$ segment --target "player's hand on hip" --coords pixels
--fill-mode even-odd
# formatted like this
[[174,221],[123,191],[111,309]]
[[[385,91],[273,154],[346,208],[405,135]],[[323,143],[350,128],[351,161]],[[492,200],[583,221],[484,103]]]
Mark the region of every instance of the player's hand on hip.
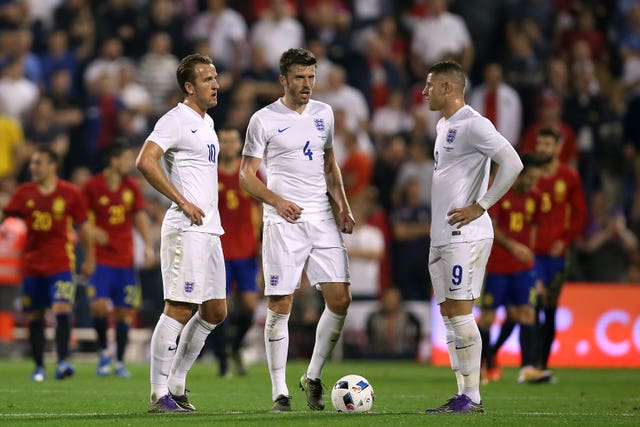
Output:
[[479,204],[473,203],[472,205],[461,208],[455,208],[446,213],[449,217],[448,224],[453,226],[456,225],[458,229],[467,224],[480,217],[486,211]]
[[185,201],[180,207],[184,214],[188,217],[190,221],[190,225],[196,225],[201,226],[203,223],[203,219],[205,216],[204,211],[197,206],[187,201]]
[[351,234],[355,225],[355,219],[350,211],[340,211],[339,215],[340,221],[340,232],[347,234]]
[[293,202],[283,199],[282,199],[274,205],[277,213],[289,223],[295,223],[300,217],[304,209]]

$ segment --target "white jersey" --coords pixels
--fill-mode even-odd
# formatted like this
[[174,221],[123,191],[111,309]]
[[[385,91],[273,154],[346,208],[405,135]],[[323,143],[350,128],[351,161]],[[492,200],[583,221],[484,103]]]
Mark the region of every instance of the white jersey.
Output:
[[203,117],[182,102],[158,119],[153,130],[147,139],[157,144],[164,152],[163,161],[169,180],[186,199],[203,210],[205,215],[201,226],[190,225],[190,221],[174,202],[172,203],[163,220],[163,225],[184,230],[195,231],[223,235],[223,230],[218,209],[218,174],[217,167],[219,148],[219,142],[214,129],[213,119],[207,114]]
[[[334,119],[331,106],[311,99],[301,114],[289,109],[280,99],[253,114],[248,126],[243,155],[263,159],[267,175],[267,185],[270,190],[282,197],[295,203],[303,208],[302,214],[298,222],[329,219],[333,218],[328,198],[324,169],[324,150],[332,147]],[[263,204],[265,225],[285,221],[271,205]]]
[[447,213],[452,209],[466,207],[481,199],[488,187],[491,158],[506,145],[511,145],[495,128],[491,122],[466,104],[447,120],[441,117],[436,126],[437,134],[434,150],[435,165],[433,174],[431,207],[432,205],[431,240],[432,246],[441,246],[457,242],[468,242],[493,238],[493,228],[491,220],[487,212],[475,220],[459,229],[457,224],[453,226],[449,225]]

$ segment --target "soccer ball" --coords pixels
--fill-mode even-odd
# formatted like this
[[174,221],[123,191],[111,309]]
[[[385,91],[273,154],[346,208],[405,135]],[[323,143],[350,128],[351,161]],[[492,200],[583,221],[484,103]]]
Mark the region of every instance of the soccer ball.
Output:
[[356,413],[368,412],[372,407],[374,400],[374,392],[373,388],[367,379],[359,375],[349,374],[339,379],[335,384],[331,392],[331,399],[333,405],[337,412]]

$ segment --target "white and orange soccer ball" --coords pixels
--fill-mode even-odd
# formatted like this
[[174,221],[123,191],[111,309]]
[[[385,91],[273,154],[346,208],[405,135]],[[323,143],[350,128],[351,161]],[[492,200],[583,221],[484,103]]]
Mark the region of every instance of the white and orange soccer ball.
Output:
[[361,413],[368,412],[372,407],[374,400],[374,391],[372,386],[367,379],[359,375],[349,374],[339,379],[335,384],[331,392],[331,397],[332,403],[336,411],[344,413]]

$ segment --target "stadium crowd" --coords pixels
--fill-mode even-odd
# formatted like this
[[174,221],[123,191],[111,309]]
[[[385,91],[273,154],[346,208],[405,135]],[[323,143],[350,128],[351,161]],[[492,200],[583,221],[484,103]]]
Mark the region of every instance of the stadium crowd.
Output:
[[[634,0],[476,0],[103,0],[0,0],[0,207],[6,203],[18,184],[29,179],[28,160],[36,144],[47,143],[62,157],[61,177],[81,185],[104,166],[104,153],[117,139],[139,149],[158,118],[182,99],[174,74],[180,58],[194,51],[209,55],[219,72],[219,105],[210,111],[217,128],[234,128],[244,135],[251,114],[280,96],[278,57],[289,47],[308,47],[318,59],[314,98],[332,105],[335,115],[334,149],[344,177],[347,194],[361,224],[345,242],[351,256],[354,298],[377,298],[390,286],[398,287],[404,300],[429,300],[427,263],[433,142],[438,113],[429,111],[422,98],[426,68],[435,61],[447,58],[458,61],[469,75],[467,102],[496,125],[497,129],[520,151],[532,150],[538,128],[551,127],[563,134],[563,159],[580,171],[588,206],[587,222],[571,253],[569,280],[640,283],[640,99],[640,3]],[[146,325],[152,324],[162,306],[158,266],[140,270]],[[159,248],[160,225],[167,201],[140,179],[152,225],[155,249]],[[145,250],[139,239],[138,265],[142,265]]]

